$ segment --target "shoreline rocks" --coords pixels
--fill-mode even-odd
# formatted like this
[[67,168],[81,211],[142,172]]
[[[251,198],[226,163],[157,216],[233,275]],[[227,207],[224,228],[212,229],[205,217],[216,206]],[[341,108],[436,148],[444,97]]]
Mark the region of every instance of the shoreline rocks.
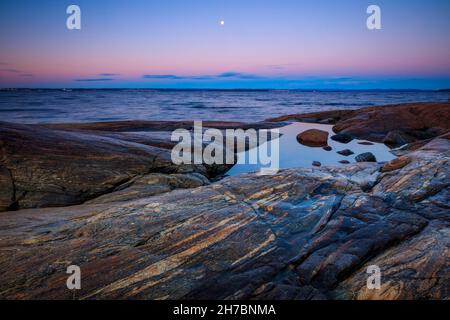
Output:
[[[448,299],[447,285],[450,274],[448,255],[450,222],[448,218],[450,140],[436,139],[408,155],[412,162],[399,170],[386,173],[380,173],[381,165],[376,163],[357,163],[344,166],[282,170],[275,176],[261,176],[250,174],[225,178],[218,182],[192,189],[178,189],[166,193],[119,202],[91,203],[62,208],[32,209],[1,213],[0,218],[0,271],[0,299],[301,299]],[[83,276],[81,289],[74,292],[66,289],[66,268],[73,264],[80,266]],[[367,267],[374,264],[382,268],[382,290],[366,290]]]
[[358,162],[377,162],[376,158],[371,152],[367,152],[365,153],[360,154],[354,158]]
[[328,139],[329,133],[325,131],[317,129],[310,129],[305,131],[298,134],[297,137],[297,141],[301,144],[311,147],[326,147],[328,143]]
[[317,161],[313,161],[312,165],[316,167],[321,167],[322,166],[321,162]]
[[383,166],[380,170],[382,171],[380,172],[388,172],[400,169],[407,165],[411,162],[411,159],[407,156],[401,156],[397,158],[390,161],[384,165]]
[[[435,138],[450,130],[450,102],[440,102],[438,103],[414,103],[380,106],[368,107],[355,110],[340,110],[302,114],[296,114],[284,116],[276,118],[267,119],[268,122],[274,122],[299,121],[319,123],[325,119],[333,119],[334,126],[333,131],[339,134],[348,134],[354,137],[375,142],[382,142],[389,133],[393,131],[404,139],[417,141]],[[393,132],[386,142],[391,143],[390,147],[399,147],[399,144],[405,142],[392,137]]]
[[[211,169],[203,166],[172,167],[168,157],[170,147],[164,125],[160,123],[146,135],[136,135],[128,131],[148,129],[148,123],[84,124],[36,126],[0,123],[0,210],[21,209],[0,213],[0,299],[430,299],[448,299],[448,282],[450,278],[449,250],[450,146],[448,135],[413,143],[402,150],[404,156],[384,164],[342,160],[345,166],[327,166],[281,170],[273,177],[250,174],[228,177],[212,183]],[[438,107],[433,110],[411,107],[393,107],[397,111],[368,108],[357,111],[329,112],[304,115],[303,119],[350,124],[358,117],[363,125],[348,129],[364,136],[374,124],[374,133],[367,136],[381,139],[392,129],[377,127],[381,114],[395,116],[400,109],[409,113],[396,119],[399,124],[408,122],[414,111],[425,127],[441,125],[440,119],[432,121],[437,116],[445,120],[448,110],[441,113],[443,104],[424,104]],[[82,289],[75,292],[66,289],[67,267],[73,264],[80,266],[82,273]],[[382,268],[382,290],[366,290],[367,267],[374,264]],[[27,209],[20,208],[65,205],[71,206]],[[362,158],[371,160],[370,155],[362,154]]]
[[345,156],[349,156],[354,154],[354,152],[348,149],[343,149],[345,150],[337,151],[338,154]]
[[332,140],[346,144],[350,142],[354,139],[350,134],[341,133],[331,136],[331,138]]

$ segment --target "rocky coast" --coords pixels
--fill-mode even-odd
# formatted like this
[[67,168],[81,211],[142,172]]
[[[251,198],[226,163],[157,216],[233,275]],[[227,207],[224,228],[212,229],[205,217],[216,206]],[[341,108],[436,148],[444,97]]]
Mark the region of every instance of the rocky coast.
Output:
[[[333,125],[334,138],[343,142],[358,139],[387,144],[398,158],[386,163],[369,160],[333,166],[285,169],[272,176],[246,174],[224,177],[229,165],[173,165],[170,156],[170,132],[177,128],[192,129],[192,122],[132,121],[74,124],[30,125],[0,122],[0,298],[9,299],[450,299],[450,204],[449,199],[450,103],[420,103],[282,116],[255,124],[232,122],[203,122],[204,126],[223,130],[227,128],[274,128],[293,122],[307,122]],[[82,288],[73,292],[66,287],[67,269],[71,265],[81,266]],[[373,265],[380,266],[382,278],[381,289],[367,289],[367,268]],[[322,148],[326,143],[315,141]]]

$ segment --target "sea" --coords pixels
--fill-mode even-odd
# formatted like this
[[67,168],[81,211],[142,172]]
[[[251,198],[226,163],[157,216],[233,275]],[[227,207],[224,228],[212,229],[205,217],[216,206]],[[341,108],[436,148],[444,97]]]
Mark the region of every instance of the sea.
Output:
[[414,102],[442,102],[449,101],[449,93],[437,91],[347,91],[261,90],[165,90],[143,89],[1,89],[0,93],[0,121],[23,123],[56,123],[93,122],[131,120],[205,120],[258,122],[270,118],[289,114],[341,109],[354,109],[370,106]]

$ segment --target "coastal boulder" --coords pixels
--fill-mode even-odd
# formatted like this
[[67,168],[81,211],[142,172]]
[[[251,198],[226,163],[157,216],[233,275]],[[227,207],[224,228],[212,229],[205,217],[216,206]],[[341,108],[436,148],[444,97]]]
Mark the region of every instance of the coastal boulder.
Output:
[[370,152],[366,152],[366,153],[359,154],[355,159],[357,162],[375,162],[377,161],[375,156]]
[[340,133],[332,136],[331,137],[332,140],[346,144],[350,142],[354,139],[352,135],[344,133]]
[[349,156],[353,154],[354,154],[354,152],[348,149],[343,149],[345,150],[338,151],[337,153],[344,156]]
[[327,146],[328,139],[329,133],[325,131],[317,129],[311,129],[303,132],[297,135],[297,141],[302,144],[306,146],[313,147],[323,147]]
[[272,122],[296,121],[320,123],[322,120],[332,118],[335,124],[333,131],[340,134],[348,134],[359,139],[369,140],[376,142],[382,142],[390,131],[398,130],[407,134],[414,141],[435,138],[443,134],[450,129],[450,102],[439,102],[435,103],[414,103],[368,107],[355,110],[339,110],[319,112],[304,114],[294,114],[266,120]]
[[350,115],[339,121],[333,128],[334,132],[350,134],[362,139],[381,142],[390,131],[398,130],[404,132],[411,136],[416,140],[421,140],[425,138],[432,138],[438,136],[433,128],[440,128],[446,130],[450,129],[450,103],[442,102],[444,103],[417,103],[394,105],[370,107],[356,110]]
[[417,140],[412,136],[400,130],[394,130],[389,132],[383,140],[383,143],[391,147],[399,147],[415,141]]

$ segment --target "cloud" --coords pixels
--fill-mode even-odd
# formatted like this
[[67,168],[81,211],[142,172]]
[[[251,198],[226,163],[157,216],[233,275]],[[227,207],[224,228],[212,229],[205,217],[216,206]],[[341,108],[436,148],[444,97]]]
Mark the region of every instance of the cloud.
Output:
[[81,82],[96,82],[109,81],[113,81],[116,79],[110,78],[88,78],[86,79],[75,79],[72,81]]
[[[4,69],[0,69],[0,72],[3,72],[16,74],[21,77],[33,77],[34,75],[30,73],[27,73],[17,69],[11,68],[2,68]],[[10,65],[9,63],[1,62],[0,61],[0,65],[8,66]]]
[[112,73],[100,73],[96,75],[98,76],[105,77],[109,77],[120,76],[120,74]]
[[229,78],[246,79],[258,79],[262,78],[262,77],[252,74],[243,73],[237,72],[227,72],[217,75],[218,78]]
[[181,76],[166,74],[168,75],[151,74],[147,74],[142,77],[145,79],[169,79],[171,80],[186,79],[190,77],[181,77]]
[[0,69],[0,71],[4,72],[13,73],[20,73],[22,72],[16,69]]
[[225,72],[220,74],[214,75],[209,75],[187,76],[183,76],[171,74],[147,74],[143,75],[143,79],[164,80],[203,80],[238,79],[262,79],[262,77],[257,75],[237,72]]
[[263,67],[276,70],[283,70],[288,68],[302,66],[299,64],[292,63],[290,64],[278,64],[266,65]]
[[220,74],[216,77],[223,78],[227,78],[240,76],[240,73],[234,72],[227,72]]

